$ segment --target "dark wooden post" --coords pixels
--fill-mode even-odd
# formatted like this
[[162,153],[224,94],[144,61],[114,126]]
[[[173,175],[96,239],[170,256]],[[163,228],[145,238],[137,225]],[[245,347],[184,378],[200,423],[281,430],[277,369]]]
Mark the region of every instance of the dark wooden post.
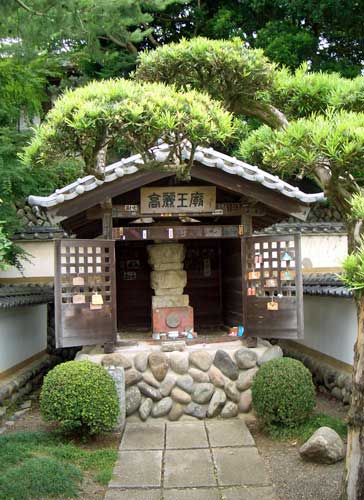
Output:
[[[247,213],[241,216],[241,224],[243,227],[243,236],[251,236],[253,231],[252,226],[252,216]],[[245,321],[246,315],[244,310],[245,296],[247,294],[246,277],[244,273],[243,278],[243,290],[242,297],[243,317]],[[246,247],[245,245],[241,245],[242,251],[241,249],[242,267],[242,273],[246,268],[246,263],[245,261],[246,257],[245,253]],[[247,347],[252,347],[252,348],[257,346],[257,337],[247,337]]]
[[102,233],[104,238],[107,239],[112,239],[113,218],[112,217],[112,202],[111,198],[107,198],[101,205],[102,213],[103,213],[102,220]]

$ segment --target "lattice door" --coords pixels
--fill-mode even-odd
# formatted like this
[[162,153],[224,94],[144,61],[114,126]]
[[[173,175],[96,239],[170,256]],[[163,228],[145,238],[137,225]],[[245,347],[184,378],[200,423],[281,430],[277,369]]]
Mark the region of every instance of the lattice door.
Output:
[[271,338],[299,338],[303,336],[303,302],[300,245],[300,235],[289,235],[269,236],[265,235],[242,238],[243,252],[243,301],[245,328],[247,335]]
[[115,281],[115,254],[113,241],[87,240],[60,240],[56,242],[55,257],[56,266],[55,281],[56,347],[66,347],[99,344],[114,341],[116,336],[116,304]]

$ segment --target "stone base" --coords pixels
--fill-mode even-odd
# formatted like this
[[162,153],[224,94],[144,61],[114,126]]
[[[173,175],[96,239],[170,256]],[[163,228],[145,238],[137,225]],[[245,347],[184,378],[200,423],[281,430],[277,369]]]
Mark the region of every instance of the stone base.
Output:
[[141,343],[136,347],[119,348],[119,358],[115,354],[103,355],[100,348],[84,348],[78,356],[91,361],[107,365],[111,355],[115,363],[121,362],[125,369],[126,393],[126,416],[136,415],[143,421],[159,417],[164,417],[170,420],[179,420],[183,415],[200,419],[217,417],[228,418],[234,417],[239,413],[250,413],[252,404],[251,387],[254,376],[259,369],[260,361],[271,347],[268,342],[258,341],[258,346],[252,349],[246,348],[245,341],[237,340],[232,342],[189,346],[182,352],[161,352],[160,346]]

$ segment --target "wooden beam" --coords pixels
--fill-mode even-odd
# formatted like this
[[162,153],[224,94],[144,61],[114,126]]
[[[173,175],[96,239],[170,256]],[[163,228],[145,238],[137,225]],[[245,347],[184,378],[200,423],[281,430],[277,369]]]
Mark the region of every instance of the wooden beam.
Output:
[[310,207],[302,203],[295,199],[287,197],[277,192],[265,187],[258,183],[247,180],[239,176],[227,173],[217,169],[194,164],[191,171],[192,177],[214,184],[230,192],[237,193],[259,201],[281,213],[285,213],[296,217],[302,220],[306,220]]
[[113,229],[113,239],[118,240],[132,241],[137,240],[173,240],[196,239],[216,239],[239,238],[243,236],[243,227],[238,225],[200,225],[196,226],[163,226],[129,227],[121,227]]

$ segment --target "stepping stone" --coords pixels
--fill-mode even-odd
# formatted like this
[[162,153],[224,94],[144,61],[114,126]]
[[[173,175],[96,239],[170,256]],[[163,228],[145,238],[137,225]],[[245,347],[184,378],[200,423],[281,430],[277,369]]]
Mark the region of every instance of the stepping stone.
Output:
[[264,463],[255,447],[244,447],[242,448],[215,448],[212,450],[217,470],[217,475],[219,486],[262,486],[269,485],[270,482],[264,467]]
[[164,490],[164,500],[220,500],[219,490],[216,488],[203,489],[201,488],[185,488],[180,490],[176,489]]
[[223,496],[224,500],[276,500],[277,498],[272,487],[236,487],[232,488],[228,488],[220,490]]
[[227,421],[207,421],[206,425],[211,447],[220,447],[243,446],[256,446],[253,438],[245,423],[239,419],[231,419]]
[[118,459],[113,472],[113,477],[109,484],[109,488],[144,488],[161,487],[162,456],[163,452],[160,450],[141,450],[137,451],[123,451],[119,452]]
[[207,436],[203,422],[184,422],[182,423],[167,423],[166,446],[167,449],[183,449],[204,448],[208,448]]
[[108,490],[103,500],[160,500],[161,494],[159,489],[121,489],[113,488]]
[[165,427],[164,423],[143,424],[137,423],[127,423],[126,427],[120,446],[119,450],[163,450],[164,446],[164,439]]
[[192,487],[216,486],[216,481],[214,475],[214,470],[210,450],[206,449],[191,449],[186,452],[186,450],[166,450],[165,455],[164,478],[164,488]]

